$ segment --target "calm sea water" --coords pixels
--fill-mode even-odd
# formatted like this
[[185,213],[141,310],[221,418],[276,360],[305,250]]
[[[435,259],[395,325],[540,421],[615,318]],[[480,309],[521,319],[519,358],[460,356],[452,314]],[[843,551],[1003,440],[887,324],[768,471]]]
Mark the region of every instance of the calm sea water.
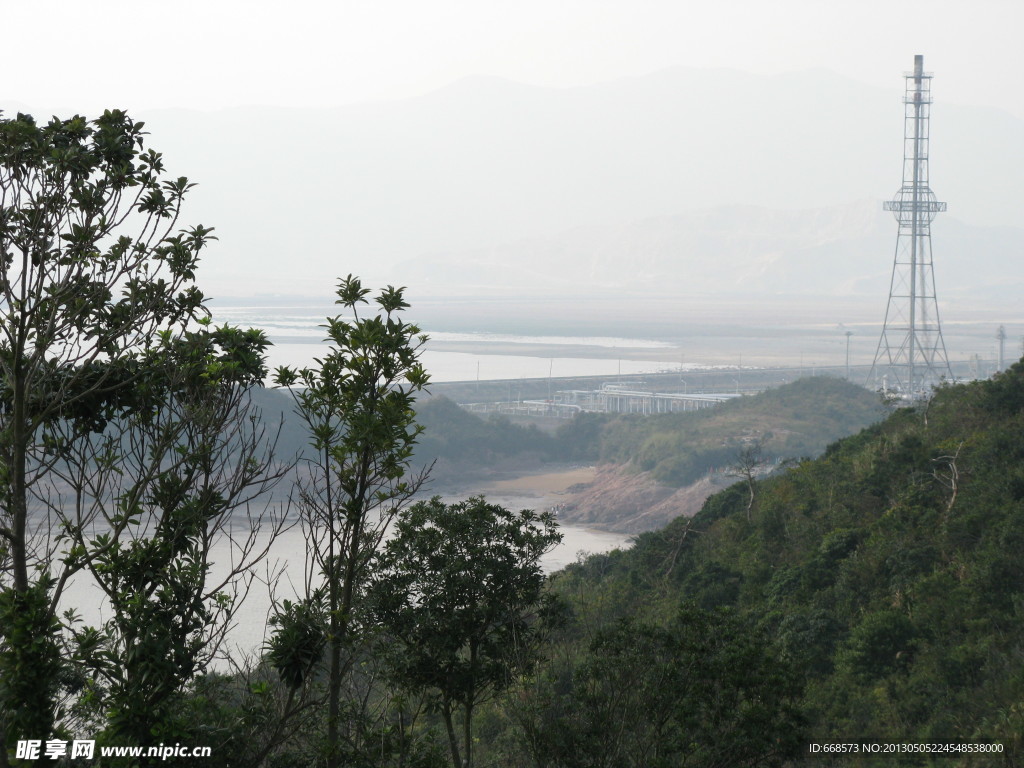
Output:
[[[562,526],[563,541],[542,559],[542,566],[546,572],[551,573],[573,563],[583,554],[599,553],[629,546],[633,537],[574,526]],[[253,588],[237,616],[237,625],[230,634],[229,641],[232,651],[244,653],[260,647],[266,638],[267,618],[271,608],[271,600],[265,588]],[[276,562],[292,580],[300,580],[306,555],[306,546],[300,530],[295,528],[286,532],[275,543],[271,563]],[[288,582],[286,578],[279,589],[278,599],[291,596]],[[524,499],[523,507],[531,508],[537,499]]]
[[[281,533],[273,542],[268,556],[256,569],[246,599],[237,608],[227,640],[227,648],[235,658],[257,652],[267,638],[267,621],[274,600],[293,599],[303,579],[307,557],[306,542],[298,525]],[[631,536],[564,524],[560,529],[564,540],[542,559],[542,566],[549,574],[577,560],[581,555],[604,552],[631,545]],[[79,576],[67,587],[61,611],[73,606],[86,625],[99,625],[109,616],[109,607],[98,587],[86,576]],[[212,560],[214,564],[211,581],[229,572],[230,566],[237,554],[237,549],[227,538],[221,538],[214,545]],[[512,509],[532,508],[536,509],[550,507],[555,501],[542,497],[503,495],[489,499]],[[267,573],[280,574],[274,596],[267,585]],[[446,501],[454,501],[455,497],[445,497]]]
[[[643,357],[638,352],[671,348],[671,344],[651,339],[623,338],[604,336],[522,335],[476,332],[433,331],[428,327],[423,330],[430,338],[420,358],[434,382],[602,375],[629,375],[662,370],[666,364],[655,359],[617,359],[615,350],[629,350],[632,358]],[[323,321],[335,308],[334,307],[214,307],[214,322],[264,329],[273,344],[267,355],[271,370],[281,365],[301,367],[311,365],[315,358],[325,353]],[[501,351],[493,354],[450,350],[445,347],[467,343]],[[557,351],[568,346],[594,351],[593,356],[577,351],[571,357],[559,355]],[[538,355],[536,349],[550,347],[554,353],[550,356]]]
[[[441,331],[424,330],[431,338],[421,357],[434,382],[567,376],[631,374],[660,370],[666,365],[656,360],[618,360],[614,350],[630,350],[636,358],[638,350],[659,350],[671,345],[650,339],[601,336],[527,335]],[[262,328],[274,343],[267,357],[271,369],[279,365],[305,366],[326,351],[321,325],[327,315],[334,315],[336,307],[214,307],[214,322]],[[227,642],[241,654],[256,651],[265,640],[266,624],[273,600],[264,579],[268,571],[279,573],[276,600],[294,597],[297,584],[302,584],[307,545],[298,526],[279,535],[237,613]],[[550,573],[575,561],[583,554],[598,553],[630,545],[631,536],[564,524],[561,528],[564,540],[541,560],[545,570]],[[109,613],[99,589],[83,576],[70,585],[63,606],[75,606],[86,624],[100,624]],[[539,509],[553,506],[558,500],[542,497],[504,494],[490,499],[512,509],[530,508]],[[229,540],[220,540],[214,547],[215,577],[227,571],[235,553]],[[502,349],[502,354],[482,354],[445,349],[446,345],[469,344]],[[563,350],[572,346],[574,356],[538,356],[537,349]],[[595,350],[592,357],[580,352],[588,349]]]

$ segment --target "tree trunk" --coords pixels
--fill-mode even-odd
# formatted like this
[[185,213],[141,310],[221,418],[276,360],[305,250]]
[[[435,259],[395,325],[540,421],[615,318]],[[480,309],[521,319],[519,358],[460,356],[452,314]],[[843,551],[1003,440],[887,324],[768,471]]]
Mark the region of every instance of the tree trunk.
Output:
[[328,699],[327,768],[337,768],[338,764],[339,718],[340,714],[340,669],[341,635],[337,571],[337,560],[335,556],[335,539],[334,514],[332,494],[330,443],[324,445],[324,462],[329,532],[327,576],[329,584],[330,635],[328,683]]
[[477,669],[478,657],[478,641],[474,638],[470,643],[470,668],[472,677],[468,696],[465,702],[465,707],[463,728],[465,763],[464,768],[471,768],[472,760],[472,718],[476,688],[475,674]]
[[467,703],[464,718],[464,751],[465,759],[464,768],[471,768],[472,764],[472,730],[471,726],[472,718],[472,711],[473,707],[471,703]]
[[443,704],[443,716],[446,726],[453,763],[453,768],[463,768],[459,751],[458,742],[453,725],[450,701],[446,699]]
[[337,610],[332,610],[331,615],[330,657],[329,678],[328,749],[327,764],[328,768],[338,768],[339,720],[340,715],[341,639],[340,635],[341,629]]
[[[341,662],[342,644],[347,635],[348,625],[354,600],[359,561],[362,554],[362,533],[365,520],[367,479],[370,469],[369,451],[364,451],[354,506],[360,511],[353,522],[346,514],[345,526],[350,530],[349,548],[345,555],[345,570],[340,585],[337,576],[337,567],[334,555],[334,512],[330,495],[328,501],[331,525],[331,635],[329,686],[328,759],[326,768],[338,768],[339,721],[340,713],[340,695],[343,672]],[[328,493],[331,493],[330,480],[328,480]],[[330,456],[328,449],[327,456],[329,466]],[[339,585],[342,592],[338,596]]]
[[28,440],[25,418],[25,389],[16,366],[13,387],[13,395],[10,443],[10,506],[13,540],[11,544],[11,556],[15,590],[22,593],[29,590],[27,556],[27,502],[26,471],[26,447]]

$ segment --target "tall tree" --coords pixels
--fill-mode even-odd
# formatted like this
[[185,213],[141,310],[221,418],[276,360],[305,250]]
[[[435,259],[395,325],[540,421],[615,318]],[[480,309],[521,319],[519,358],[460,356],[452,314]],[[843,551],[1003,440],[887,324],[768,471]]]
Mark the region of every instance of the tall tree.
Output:
[[728,475],[742,480],[746,487],[748,494],[746,513],[747,521],[751,520],[751,511],[755,500],[757,475],[764,471],[764,461],[762,455],[763,440],[758,438],[753,441],[745,443],[737,450],[732,464],[727,471]]
[[[315,367],[298,370],[285,367],[277,369],[276,384],[291,388],[298,413],[307,426],[316,458],[309,461],[299,485],[298,504],[307,532],[312,567],[306,575],[307,603],[322,603],[329,624],[325,639],[327,658],[327,766],[340,765],[343,738],[341,692],[353,655],[347,652],[353,639],[355,602],[367,579],[369,564],[392,519],[421,485],[425,476],[406,477],[418,433],[413,406],[416,395],[429,381],[418,357],[426,338],[415,325],[403,321],[400,313],[408,307],[401,288],[387,287],[375,299],[376,311],[365,316],[360,313],[370,291],[351,275],[339,282],[336,303],[347,315],[328,318],[325,328],[330,350]],[[311,669],[316,645],[307,633],[294,633],[285,619],[271,642],[271,654],[279,670],[298,683]]]
[[[227,614],[231,591],[207,582],[210,544],[231,511],[264,489],[270,458],[260,428],[245,410],[247,391],[263,377],[266,339],[260,332],[209,328],[203,296],[193,282],[199,255],[213,235],[208,227],[179,228],[179,211],[192,184],[184,177],[166,179],[161,154],[145,148],[143,125],[120,111],[109,111],[91,122],[80,116],[39,125],[28,115],[0,119],[0,613],[0,765],[5,765],[14,738],[48,738],[58,715],[58,682],[68,672],[59,607],[72,575],[89,570],[109,597],[116,616],[105,628],[80,631],[80,651],[96,674],[106,674],[113,702],[118,698],[116,678],[135,679],[155,702],[180,688],[205,661],[213,613]],[[162,643],[187,624],[168,667],[132,670],[132,664],[146,656],[142,634]],[[140,734],[159,715],[140,711]],[[156,611],[158,604],[170,601],[185,611]]]
[[[273,458],[274,441],[249,398],[251,388],[260,385],[266,372],[260,354],[267,343],[261,331],[205,327],[164,339],[139,386],[151,388],[160,407],[139,408],[121,416],[104,431],[77,442],[54,470],[83,502],[77,507],[99,506],[99,526],[71,537],[109,604],[111,617],[98,631],[73,627],[89,680],[90,700],[99,705],[107,723],[107,736],[117,744],[185,740],[172,715],[187,684],[217,657],[234,612],[253,582],[252,567],[261,560],[284,525],[284,516],[268,513],[265,495],[288,469]],[[214,559],[221,565],[215,576]]]
[[[0,698],[8,698],[23,673],[35,678],[34,685],[49,692],[55,684],[55,667],[18,664],[54,640],[53,624],[61,594],[71,573],[86,566],[83,557],[58,557],[61,527],[76,524],[32,503],[57,491],[45,485],[63,449],[54,425],[76,423],[75,437],[96,428],[141,394],[134,390],[139,356],[156,343],[159,331],[183,327],[202,312],[202,294],[191,284],[198,255],[211,236],[209,227],[178,228],[178,215],[190,184],[186,178],[165,179],[161,154],[143,148],[143,125],[119,111],[108,111],[92,123],[78,116],[40,126],[28,115],[0,119],[0,415],[0,590],[12,605],[45,603],[45,609],[22,612],[20,621],[0,627],[0,660],[8,658]],[[54,716],[52,695],[38,697],[36,708],[18,707],[16,720],[9,700],[0,705],[0,744],[12,725],[47,735]]]
[[[376,562],[369,592],[372,614],[395,643],[390,659],[392,680],[402,688],[432,696],[445,722],[454,768],[470,768],[473,763],[473,715],[477,707],[508,686],[537,661],[541,641],[558,616],[557,605],[546,589],[539,559],[561,540],[553,514],[523,510],[515,513],[477,497],[449,505],[437,497],[402,511],[394,536],[385,545]],[[461,737],[456,735],[455,718],[461,714]]]

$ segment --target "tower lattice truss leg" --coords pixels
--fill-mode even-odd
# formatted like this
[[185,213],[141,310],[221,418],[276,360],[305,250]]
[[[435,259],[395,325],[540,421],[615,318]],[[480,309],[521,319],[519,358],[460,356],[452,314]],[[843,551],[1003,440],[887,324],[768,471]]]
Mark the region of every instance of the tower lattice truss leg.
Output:
[[946,204],[937,201],[929,186],[928,170],[930,85],[931,75],[923,71],[923,57],[916,55],[914,71],[906,76],[903,184],[894,199],[884,204],[885,209],[893,212],[899,226],[887,312],[870,376],[873,386],[893,392],[906,399],[917,399],[928,395],[932,387],[944,379],[952,377],[942,333],[933,270],[930,225],[936,214],[946,210]]

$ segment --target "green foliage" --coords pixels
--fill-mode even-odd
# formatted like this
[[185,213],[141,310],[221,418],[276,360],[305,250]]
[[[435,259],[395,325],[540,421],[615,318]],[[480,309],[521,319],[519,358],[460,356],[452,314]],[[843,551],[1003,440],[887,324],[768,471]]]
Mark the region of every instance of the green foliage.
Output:
[[425,338],[416,326],[403,320],[400,313],[407,308],[402,289],[387,287],[374,299],[376,311],[364,317],[360,313],[370,291],[351,275],[339,282],[336,303],[346,314],[327,319],[325,328],[330,351],[311,369],[278,368],[275,378],[277,385],[290,388],[299,416],[306,425],[313,454],[298,485],[299,510],[307,535],[311,564],[323,579],[323,586],[302,597],[303,611],[287,608],[277,616],[275,634],[270,643],[271,661],[293,691],[311,676],[311,664],[321,648],[315,625],[309,621],[322,606],[326,619],[326,662],[327,732],[324,740],[327,765],[332,768],[350,760],[343,735],[346,725],[365,732],[365,712],[348,713],[341,692],[358,655],[361,639],[355,617],[357,602],[367,583],[370,562],[392,519],[420,486],[424,476],[405,478],[422,428],[416,424],[413,402],[430,380],[418,359]]
[[845,647],[839,654],[839,663],[847,668],[852,675],[866,682],[870,682],[909,668],[912,662],[912,656],[917,644],[918,631],[911,620],[904,613],[894,610],[880,610],[868,614],[851,632]]
[[[207,487],[184,490],[194,476],[179,471],[186,460],[213,473],[218,461],[211,439],[192,440],[168,421],[194,423],[213,397],[223,404],[262,378],[262,333],[206,327],[202,293],[193,284],[199,254],[213,237],[209,227],[179,228],[178,215],[192,185],[185,177],[167,179],[161,154],[144,147],[144,126],[115,109],[90,122],[79,116],[40,125],[29,115],[0,118],[0,538],[0,589],[11,606],[22,605],[28,623],[0,622],[0,678],[10,690],[38,689],[30,699],[36,712],[55,711],[54,664],[78,683],[107,668],[165,691],[178,690],[193,673],[192,663],[174,654],[192,652],[173,642],[174,653],[155,640],[158,623],[178,614],[167,606],[194,603],[205,567],[181,541],[198,537],[190,518],[232,506]],[[36,646],[54,643],[57,609],[70,576],[85,569],[127,589],[116,611],[121,624],[103,636],[94,629],[81,632],[87,644],[55,657]],[[123,541],[150,511],[165,525],[149,543]],[[51,728],[35,715],[40,739],[49,737]],[[0,721],[11,718],[16,702],[7,700]],[[154,679],[172,666],[174,683]],[[125,671],[145,655],[148,667]],[[71,665],[96,663],[86,672]],[[87,687],[86,699],[103,686]],[[108,531],[92,540],[95,528]]]
[[556,435],[560,455],[567,461],[595,462],[601,459],[602,455],[601,449],[606,425],[612,422],[613,418],[610,414],[592,413],[582,412],[565,424],[560,426]]
[[829,446],[822,457],[759,481],[748,521],[746,488],[736,485],[710,498],[697,517],[639,537],[631,550],[595,557],[570,568],[553,583],[579,616],[594,620],[586,601],[600,599],[602,616],[640,615],[664,628],[679,599],[732,611],[747,625],[759,625],[806,682],[801,707],[808,718],[810,741],[841,741],[853,738],[898,741],[968,739],[974,734],[995,734],[1019,761],[1020,739],[1006,735],[1024,696],[1020,639],[1024,634],[1024,573],[1018,552],[1024,541],[1024,499],[1020,468],[1024,453],[1024,363],[988,381],[941,388],[929,403],[896,411],[884,422]]
[[534,692],[530,708],[524,712],[526,741],[536,764],[558,768],[656,768],[660,766],[778,766],[798,754],[802,746],[802,721],[795,707],[799,691],[793,672],[775,656],[766,641],[725,611],[708,612],[687,605],[664,626],[625,620],[596,636],[586,657],[566,676],[549,680]]
[[[649,417],[583,414],[551,436],[498,419],[481,421],[442,399],[412,411],[428,379],[418,359],[424,336],[403,318],[403,290],[387,287],[375,298],[351,275],[337,286],[338,315],[325,322],[330,351],[310,369],[277,371],[309,433],[295,498],[310,545],[305,594],[279,605],[262,665],[245,677],[205,675],[233,608],[233,591],[210,583],[210,544],[231,512],[268,488],[274,477],[248,393],[264,378],[262,332],[209,326],[193,274],[212,229],[178,229],[177,214],[192,184],[165,177],[161,155],[143,147],[143,125],[114,110],[95,120],[0,119],[0,747],[1,764],[14,738],[47,738],[84,723],[106,744],[217,743],[223,765],[439,766],[442,722],[454,764],[464,768],[483,752],[488,763],[543,766],[778,765],[797,756],[801,741],[999,741],[1009,763],[1020,762],[1024,672],[1024,361],[988,382],[941,388],[932,399],[829,446],[879,415],[874,395],[834,378],[806,380],[706,411]],[[412,459],[476,463],[527,459],[624,462],[677,486],[729,465],[751,444],[770,458],[824,455],[762,480],[757,473],[708,500],[700,514],[638,537],[633,548],[584,559],[547,583],[537,559],[560,538],[549,515],[506,510],[476,498],[449,506],[436,499],[404,509],[424,477],[409,474]],[[93,578],[109,599],[110,620],[88,628],[57,612],[65,586],[74,575]],[[381,549],[388,524],[400,514],[396,536]],[[50,525],[34,535],[30,512]]]
[[324,595],[321,589],[307,598],[294,602],[285,599],[280,608],[270,619],[270,624],[275,630],[265,649],[264,659],[278,674],[285,685],[293,689],[299,688],[306,682],[322,658],[326,643],[328,622],[323,611]]
[[246,556],[219,588],[210,586],[211,542],[220,536],[230,513],[274,482],[255,414],[248,410],[247,393],[264,375],[263,354],[267,342],[260,331],[203,327],[177,336],[165,335],[160,346],[150,352],[139,386],[147,389],[154,408],[140,407],[112,422],[93,442],[94,450],[67,457],[71,466],[84,476],[94,476],[97,451],[115,461],[119,492],[108,491],[109,529],[94,537],[73,536],[93,576],[108,600],[112,616],[98,633],[76,630],[76,640],[87,673],[104,684],[100,696],[110,738],[137,745],[175,738],[173,714],[188,683],[213,659],[235,601],[230,583],[253,562]]
[[399,319],[398,312],[408,307],[401,289],[387,288],[375,299],[383,314],[359,318],[359,304],[366,304],[367,290],[351,275],[339,283],[337,304],[353,314],[354,323],[341,316],[327,319],[326,329],[330,352],[318,361],[319,367],[296,370],[281,366],[274,377],[278,386],[291,388],[300,415],[309,427],[313,448],[325,456],[338,492],[338,502],[350,519],[365,517],[367,503],[377,506],[406,493],[409,486],[399,481],[409,463],[420,428],[415,426],[412,402],[430,379],[417,358],[424,339],[418,328]]
[[463,477],[484,467],[514,464],[521,466],[552,462],[602,462],[629,465],[637,470],[651,472],[656,480],[676,487],[691,484],[713,471],[726,472],[751,439],[757,439],[768,462],[818,454],[833,440],[859,430],[884,414],[875,395],[839,379],[818,378],[803,380],[703,411],[659,415],[581,413],[560,426],[553,437],[537,429],[514,424],[504,417],[481,418],[462,409],[441,396],[428,401],[419,408],[419,421],[425,430],[416,449],[416,462],[425,465],[436,461],[434,478]]
[[511,460],[560,460],[555,439],[533,426],[526,427],[514,424],[505,417],[493,416],[485,420],[463,409],[445,397],[434,397],[417,408],[417,420],[423,430],[415,450],[417,464],[428,465],[436,461],[442,470],[446,465],[454,465],[461,474],[480,466],[490,466]]
[[[448,729],[454,765],[459,768],[472,765],[472,720],[475,707],[512,684],[518,675],[529,672],[537,660],[539,643],[558,615],[552,596],[544,591],[545,579],[538,560],[561,539],[552,514],[529,511],[512,512],[478,497],[448,505],[437,496],[401,512],[395,535],[378,555],[368,593],[371,613],[394,643],[388,657],[390,678],[399,687],[433,697]],[[455,738],[452,715],[455,708],[462,712],[464,738],[460,749]]]
[[688,485],[714,469],[722,471],[732,464],[738,451],[752,438],[759,438],[765,458],[791,458],[815,455],[822,452],[829,443],[864,427],[883,416],[877,398],[865,390],[842,380],[818,377],[800,380],[759,394],[730,401],[714,408],[691,412],[645,416],[638,415],[589,417],[562,429],[559,435],[569,450],[580,451],[580,443],[588,440],[598,453],[589,457],[616,463],[631,463],[639,470],[650,471],[657,480],[673,486]]
[[0,734],[6,734],[10,744],[19,739],[37,738],[37,734],[50,734],[56,715],[56,698],[63,670],[59,633],[61,626],[50,611],[50,597],[53,581],[44,574],[29,590],[19,592],[11,588],[0,589],[0,625],[3,629],[3,640],[0,644],[0,711]]

